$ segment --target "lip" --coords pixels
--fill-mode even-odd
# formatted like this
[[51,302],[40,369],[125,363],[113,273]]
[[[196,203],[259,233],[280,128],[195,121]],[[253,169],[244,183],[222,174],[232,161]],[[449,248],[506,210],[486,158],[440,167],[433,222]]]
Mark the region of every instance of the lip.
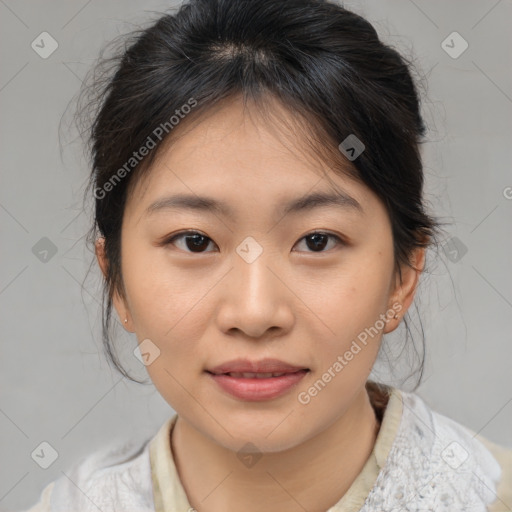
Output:
[[[283,395],[299,383],[311,369],[301,366],[293,365],[280,360],[267,358],[259,361],[252,361],[245,359],[236,359],[216,366],[206,371],[208,375],[222,390],[239,399],[247,401],[261,401],[273,399]],[[282,376],[261,378],[253,377],[231,376],[227,373],[282,373]]]
[[224,374],[233,372],[240,373],[293,373],[302,370],[309,370],[309,367],[293,365],[277,359],[268,358],[257,361],[253,361],[239,358],[231,361],[226,362],[207,370],[209,373],[218,374]]
[[273,399],[283,395],[300,382],[310,370],[301,369],[303,370],[290,371],[279,377],[257,378],[232,377],[226,374],[215,374],[207,372],[208,376],[218,384],[222,390],[239,399],[246,401],[261,401]]

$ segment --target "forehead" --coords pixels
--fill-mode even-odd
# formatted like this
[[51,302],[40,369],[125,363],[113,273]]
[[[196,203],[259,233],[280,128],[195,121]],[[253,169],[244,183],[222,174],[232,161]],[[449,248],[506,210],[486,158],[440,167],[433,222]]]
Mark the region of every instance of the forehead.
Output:
[[156,211],[172,195],[182,197],[174,201],[174,206],[189,206],[193,203],[207,207],[205,198],[214,199],[215,205],[209,200],[209,207],[221,213],[233,215],[235,209],[251,206],[255,211],[270,204],[281,204],[282,213],[299,209],[300,198],[304,199],[314,193],[317,197],[305,199],[309,206],[322,203],[343,203],[347,210],[352,209],[354,213],[365,214],[364,204],[377,199],[368,188],[347,174],[334,173],[319,159],[311,156],[311,151],[304,145],[304,133],[293,131],[294,118],[278,103],[270,118],[278,118],[293,130],[283,129],[281,125],[269,125],[267,117],[261,117],[258,109],[243,105],[238,101],[231,101],[183,130],[162,149],[145,178],[138,183],[133,192],[133,198],[126,207],[137,211],[139,218],[147,211]]

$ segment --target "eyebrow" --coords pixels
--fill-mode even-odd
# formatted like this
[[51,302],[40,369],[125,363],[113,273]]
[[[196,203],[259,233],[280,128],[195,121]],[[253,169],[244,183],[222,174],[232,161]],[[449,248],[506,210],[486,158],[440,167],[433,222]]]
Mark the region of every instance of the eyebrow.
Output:
[[[277,212],[284,216],[291,213],[295,213],[306,212],[316,208],[325,207],[329,206],[339,208],[346,210],[352,210],[362,214],[364,213],[362,206],[356,199],[344,192],[317,192],[302,197],[296,198],[280,205]],[[227,217],[234,217],[234,212],[227,204],[214,198],[194,195],[180,194],[162,198],[150,204],[145,211],[145,215],[150,215],[159,211],[178,209],[182,209],[216,214]]]

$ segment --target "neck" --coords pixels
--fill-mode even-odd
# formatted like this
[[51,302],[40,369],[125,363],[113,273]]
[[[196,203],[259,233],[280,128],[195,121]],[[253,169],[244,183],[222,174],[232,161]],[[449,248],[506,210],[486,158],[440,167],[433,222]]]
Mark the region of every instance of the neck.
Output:
[[235,508],[249,512],[262,510],[279,512],[296,511],[300,507],[311,512],[327,510],[341,499],[361,471],[371,453],[380,427],[366,389],[364,386],[345,414],[321,433],[293,448],[275,453],[266,453],[253,467],[245,468],[239,461],[236,453],[216,443],[202,434],[183,418],[178,417],[172,433],[171,441],[174,459],[179,476],[191,505],[200,512],[224,512]]

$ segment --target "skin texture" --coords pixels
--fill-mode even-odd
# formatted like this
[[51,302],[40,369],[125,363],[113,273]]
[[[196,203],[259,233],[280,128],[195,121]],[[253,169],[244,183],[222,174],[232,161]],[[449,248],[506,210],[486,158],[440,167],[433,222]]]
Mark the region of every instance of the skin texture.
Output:
[[[412,302],[424,260],[424,250],[419,249],[410,256],[415,269],[403,266],[401,286],[394,272],[391,224],[383,204],[369,188],[345,176],[329,173],[334,183],[360,203],[365,213],[328,206],[282,217],[274,212],[283,202],[312,192],[333,190],[319,167],[283,145],[254,112],[249,116],[235,100],[191,128],[160,155],[146,180],[135,187],[127,202],[122,225],[122,270],[127,299],[114,295],[114,306],[126,330],[135,333],[139,342],[148,338],[160,349],[160,355],[146,368],[155,386],[179,416],[171,439],[179,475],[192,506],[199,511],[324,511],[344,496],[371,453],[379,426],[364,386],[378,353],[382,334],[393,331]],[[258,360],[270,356],[311,370],[295,388],[278,398],[261,402],[246,402],[225,394],[204,370],[238,357]],[[307,391],[349,348],[360,332],[371,326],[395,304],[399,319],[389,317],[385,325],[307,404],[299,403],[298,394]],[[175,193],[206,195],[226,202],[234,211],[234,216],[170,209],[143,215],[153,201]],[[235,250],[248,235],[254,238],[264,251],[249,264]],[[184,236],[165,246],[162,242],[179,231],[196,230],[208,237],[198,253]],[[263,456],[249,468],[236,455],[248,441],[254,444]],[[325,248],[317,250],[305,237],[314,229],[340,236],[345,243],[327,237]],[[96,253],[101,269],[106,270],[102,239],[97,240]]]

